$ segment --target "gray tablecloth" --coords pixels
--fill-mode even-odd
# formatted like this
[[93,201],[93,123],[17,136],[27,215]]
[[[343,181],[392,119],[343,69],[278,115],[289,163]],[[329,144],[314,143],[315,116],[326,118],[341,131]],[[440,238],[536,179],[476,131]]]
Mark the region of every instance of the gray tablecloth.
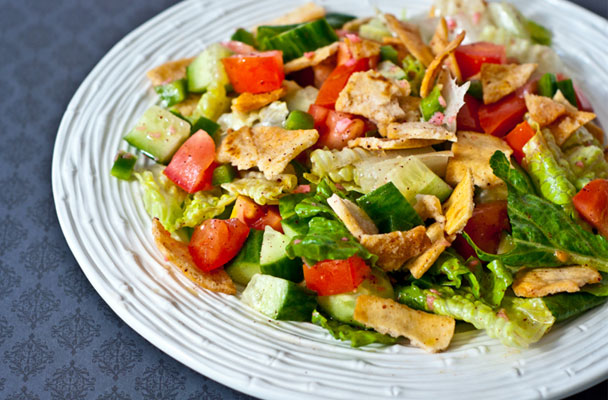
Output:
[[[174,3],[170,0],[127,1],[123,0],[0,0],[0,129],[0,399],[243,399],[248,397],[198,374],[159,351],[118,319],[88,283],[67,247],[57,221],[51,191],[50,174],[52,149],[60,119],[72,95],[90,70],[113,45],[134,28]],[[604,16],[608,15],[608,2],[604,0],[579,0],[581,4]],[[608,398],[605,382],[582,394],[580,398]]]

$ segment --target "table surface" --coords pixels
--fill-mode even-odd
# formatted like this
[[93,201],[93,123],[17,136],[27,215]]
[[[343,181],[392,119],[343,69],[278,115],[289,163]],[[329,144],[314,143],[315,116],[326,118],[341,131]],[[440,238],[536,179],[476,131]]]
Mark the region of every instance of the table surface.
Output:
[[[0,398],[10,399],[245,399],[249,397],[213,381],[180,364],[147,342],[119,319],[92,288],[69,251],[58,224],[51,191],[50,175],[52,150],[59,123],[66,106],[80,83],[106,52],[125,35],[145,21],[175,3],[171,0],[52,0],[31,0],[27,2],[0,0],[0,107],[5,110],[0,120],[0,130],[3,143],[0,150],[0,322]],[[608,399],[608,380],[574,397],[578,399]],[[603,16],[608,16],[608,0],[580,0],[576,2]]]

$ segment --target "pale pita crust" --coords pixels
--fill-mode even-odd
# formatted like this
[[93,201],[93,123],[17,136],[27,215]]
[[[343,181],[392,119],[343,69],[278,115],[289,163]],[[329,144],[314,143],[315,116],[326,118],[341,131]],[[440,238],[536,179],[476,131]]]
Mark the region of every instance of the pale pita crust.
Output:
[[398,269],[408,260],[419,255],[431,246],[431,242],[429,238],[426,234],[426,228],[423,226],[418,226],[408,231],[396,231],[388,233],[371,235],[367,234],[362,235],[360,239],[361,244],[369,251],[378,256],[377,265],[386,271],[393,271]]
[[446,140],[455,142],[457,139],[455,133],[448,130],[445,127],[432,124],[428,122],[392,122],[386,128],[386,134],[388,139],[428,139],[444,141]]
[[165,63],[150,70],[145,74],[154,86],[158,86],[186,77],[186,67],[195,59],[194,58],[186,58]]
[[339,46],[339,42],[335,42],[327,46],[322,47],[314,51],[312,57],[304,56],[297,58],[288,62],[284,66],[284,73],[287,74],[304,69],[308,67],[314,66],[319,64],[327,59],[333,55],[337,52]]
[[484,104],[491,104],[503,98],[525,84],[537,67],[537,64],[496,64],[484,63],[481,67],[480,76],[483,92],[483,98]]
[[562,104],[547,97],[526,93],[525,98],[526,106],[531,118],[538,123],[541,128],[547,126],[566,113],[566,107]]
[[601,274],[596,270],[590,267],[582,266],[569,266],[567,267],[539,268],[531,269],[524,268],[518,271],[513,283],[512,287],[515,294],[520,297],[541,297],[557,293],[566,292],[571,293],[579,291],[581,287],[587,284],[596,283],[600,282],[602,278]]
[[443,142],[441,140],[421,139],[392,139],[369,137],[362,137],[348,141],[348,147],[360,147],[369,150],[388,150],[407,149],[422,148]]

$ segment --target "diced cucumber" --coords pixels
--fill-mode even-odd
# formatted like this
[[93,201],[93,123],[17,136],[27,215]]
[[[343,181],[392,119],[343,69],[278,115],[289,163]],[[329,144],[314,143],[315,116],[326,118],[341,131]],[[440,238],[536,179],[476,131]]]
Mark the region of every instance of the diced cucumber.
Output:
[[424,223],[414,209],[393,183],[390,182],[357,199],[357,203],[368,215],[374,222],[381,233],[386,233],[396,231],[405,231]]
[[483,90],[482,85],[480,80],[471,80],[470,83],[469,89],[467,90],[467,94],[469,94],[474,97],[478,100],[482,100],[483,98]]
[[194,133],[201,129],[208,133],[211,137],[215,137],[216,132],[220,129],[220,125],[213,121],[205,117],[201,116],[193,123],[191,131]]
[[186,79],[180,79],[163,85],[157,86],[154,88],[156,92],[160,98],[160,106],[164,108],[170,107],[181,102],[186,98],[187,92],[187,83]]
[[357,289],[353,292],[339,294],[327,296],[319,296],[317,300],[321,309],[333,318],[339,321],[358,326],[362,325],[353,319],[357,297],[362,294],[379,296],[385,298],[394,298],[394,291],[389,279],[384,272],[376,269],[372,269],[372,275],[361,283]]
[[158,106],[152,106],[144,113],[135,126],[124,138],[127,142],[158,162],[164,164],[168,163],[173,155],[181,145],[190,135],[190,124],[182,119],[176,116],[169,111]]
[[231,40],[236,41],[238,41],[249,45],[255,47],[256,43],[254,35],[250,32],[242,28],[240,28],[231,36]]
[[136,156],[130,153],[120,150],[116,156],[111,170],[111,175],[119,179],[125,180],[129,180],[131,178],[134,167],[137,160]]
[[552,32],[548,29],[532,20],[525,20],[525,27],[529,34],[532,41],[539,44],[543,45],[550,46],[552,41]]
[[260,256],[260,269],[263,274],[275,276],[295,282],[301,282],[303,278],[302,262],[300,258],[290,259],[287,255],[285,250],[291,239],[283,234],[274,230],[270,226],[266,226],[264,233],[263,241]]
[[280,278],[267,275],[256,274],[252,278],[242,294],[242,302],[257,310],[268,317],[278,320],[310,321],[312,313],[317,305],[315,294],[311,291],[290,281]]
[[381,46],[380,51],[381,60],[384,61],[389,61],[395,64],[399,64],[398,53],[397,51],[393,46],[389,45],[383,45],[385,46]]
[[343,27],[346,23],[355,19],[356,17],[350,15],[339,13],[326,13],[325,18],[331,27],[335,29],[339,29]]
[[439,99],[441,96],[441,92],[439,87],[437,84],[430,93],[420,101],[420,105],[419,107],[422,115],[425,121],[431,119],[436,112],[442,112],[446,109],[441,105]]
[[578,104],[572,80],[570,79],[566,79],[556,82],[557,89],[561,91],[564,96],[573,106],[578,108]]
[[260,273],[260,255],[264,233],[262,230],[251,229],[247,239],[242,248],[235,258],[225,267],[225,270],[232,279],[236,282],[243,285],[247,285],[253,276]]
[[452,192],[452,188],[431,170],[421,161],[415,157],[407,157],[401,168],[397,168],[389,173],[389,180],[395,184],[395,185],[408,201],[412,204],[415,203],[415,194],[429,194],[437,196],[441,202],[445,201]]
[[388,79],[400,80],[407,78],[404,70],[392,62],[387,60],[382,62],[378,66],[378,72]]
[[230,164],[224,164],[215,168],[212,175],[212,186],[218,186],[225,183],[229,183],[233,181],[237,175],[236,169]]
[[367,23],[360,26],[359,31],[359,35],[363,38],[377,41],[382,43],[384,37],[393,36],[386,26],[379,18],[374,18]]
[[286,130],[297,130],[314,129],[314,121],[313,117],[309,113],[297,110],[292,110],[283,124]]
[[207,87],[207,91],[201,97],[192,115],[192,118],[200,119],[200,117],[204,117],[212,121],[216,121],[221,115],[229,110],[231,101],[228,97],[225,86],[219,83],[213,82]]
[[338,41],[338,37],[333,29],[323,17],[321,19],[303,24],[274,36],[266,37],[260,40],[260,34],[258,29],[258,40],[260,47],[264,50],[269,50],[274,49],[283,51],[283,58],[286,62],[302,56],[307,52],[312,51]]
[[557,90],[557,81],[555,75],[551,73],[546,73],[538,80],[538,91],[539,95],[552,98]]
[[214,43],[201,53],[187,68],[188,92],[200,93],[204,92],[211,83],[217,83],[223,85],[229,84],[229,80],[222,63],[221,59],[232,55],[232,52],[218,43]]
[[[258,44],[261,44],[265,39],[273,37],[302,25],[303,24],[292,24],[288,25],[263,25],[258,27],[256,37]],[[262,47],[262,50],[266,50],[266,49]]]
[[294,214],[289,217],[281,219],[281,223],[285,236],[291,239],[292,238],[299,235],[305,235],[308,231],[308,224],[311,218],[302,218]]

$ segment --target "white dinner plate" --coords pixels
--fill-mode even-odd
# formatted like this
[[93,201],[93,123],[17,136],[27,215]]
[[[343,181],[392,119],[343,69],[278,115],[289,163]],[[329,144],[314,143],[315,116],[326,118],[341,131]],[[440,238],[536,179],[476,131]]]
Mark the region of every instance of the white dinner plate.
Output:
[[[236,27],[249,27],[291,10],[298,2],[271,0],[187,0],[172,7],[136,29],[113,47],[83,82],[70,103],[61,122],[54,150],[52,172],[53,193],[60,223],[71,250],[96,291],[127,324],[161,350],[200,373],[240,391],[263,398],[286,399],[321,398],[362,398],[507,399],[562,398],[608,377],[608,303],[569,322],[555,326],[539,343],[524,351],[506,348],[481,332],[457,333],[448,351],[431,355],[412,347],[397,345],[385,347],[376,345],[357,349],[331,338],[325,330],[308,323],[274,322],[241,304],[238,298],[200,290],[166,262],[153,244],[150,219],[145,213],[137,183],[120,181],[108,174],[117,149],[127,147],[121,139],[156,97],[145,76],[147,70],[166,61],[195,55],[209,44],[229,37]],[[608,123],[608,48],[608,21],[563,0],[537,1],[514,1],[526,15],[553,29],[554,46],[572,70],[604,123]],[[376,1],[379,8],[399,14],[405,4],[409,15],[426,12],[429,1]],[[321,3],[331,10],[363,15],[374,13],[369,3],[338,0]]]

